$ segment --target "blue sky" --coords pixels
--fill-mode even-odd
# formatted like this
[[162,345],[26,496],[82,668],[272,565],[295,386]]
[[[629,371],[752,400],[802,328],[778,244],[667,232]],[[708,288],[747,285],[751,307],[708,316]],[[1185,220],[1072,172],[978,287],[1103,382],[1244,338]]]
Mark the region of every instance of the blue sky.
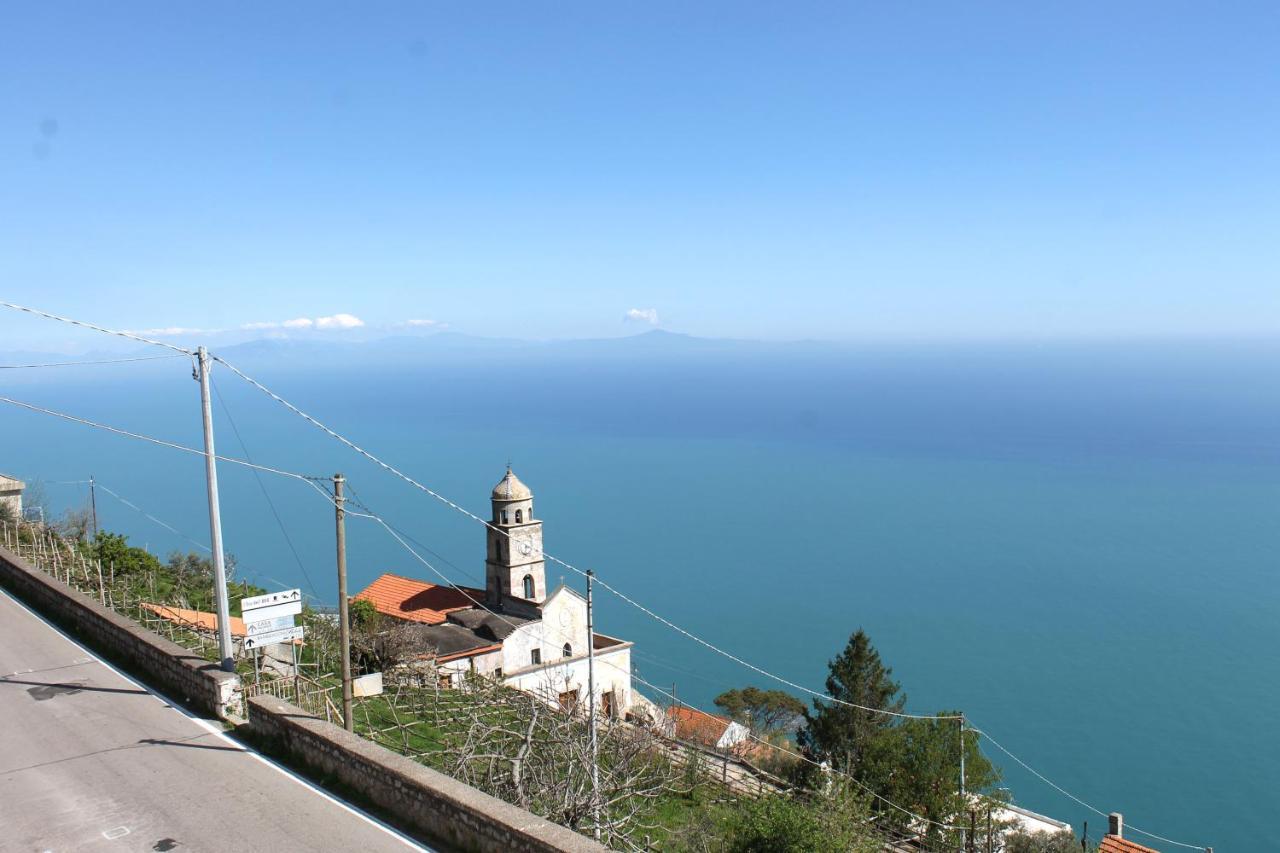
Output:
[[[661,326],[702,335],[836,339],[1269,334],[1280,330],[1280,10],[1275,4],[221,4],[218,9],[164,3],[6,5],[0,30],[0,295],[124,328],[232,329],[349,314],[368,332],[434,320],[460,332],[538,338],[616,335]],[[54,346],[66,332],[22,316],[0,316],[0,336],[12,346]]]

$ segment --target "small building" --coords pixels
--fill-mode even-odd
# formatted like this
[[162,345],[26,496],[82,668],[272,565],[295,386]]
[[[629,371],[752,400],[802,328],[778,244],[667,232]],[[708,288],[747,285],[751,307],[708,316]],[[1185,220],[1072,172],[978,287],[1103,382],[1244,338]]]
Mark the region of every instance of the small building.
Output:
[[1109,831],[1103,838],[1098,847],[1098,853],[1159,853],[1158,850],[1141,845],[1123,838],[1123,816],[1119,813],[1110,813],[1109,818]]
[[632,689],[630,651],[632,643],[594,632],[595,695],[588,698],[587,610],[584,596],[562,584],[548,593],[542,549],[542,521],[534,519],[532,491],[509,470],[491,492],[492,516],[486,531],[486,587],[482,590],[433,584],[385,573],[355,597],[369,602],[382,614],[413,624],[413,632],[423,650],[433,655],[442,686],[456,685],[468,673],[488,676],[568,709],[587,704],[606,715],[620,718],[641,705],[648,714],[650,703]]
[[677,705],[666,709],[667,733],[676,739],[702,746],[726,751],[740,749],[749,743],[749,731],[747,727],[726,717],[710,714],[691,707]]
[[15,519],[21,519],[23,514],[22,497],[25,486],[24,482],[12,476],[0,474],[0,506],[6,507]]

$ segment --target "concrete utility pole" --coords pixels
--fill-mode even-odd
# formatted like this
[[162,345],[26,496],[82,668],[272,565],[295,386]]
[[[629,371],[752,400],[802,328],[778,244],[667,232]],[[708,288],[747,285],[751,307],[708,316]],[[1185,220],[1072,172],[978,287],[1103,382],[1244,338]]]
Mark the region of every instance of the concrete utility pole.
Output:
[[207,483],[217,616],[219,655],[222,669],[233,672],[234,665],[223,547],[210,394],[210,361],[206,348],[202,346],[197,350],[198,377],[201,393],[203,428]]
[[98,518],[96,508],[96,501],[95,478],[91,473],[89,482],[90,488],[91,504],[92,524],[93,538],[96,539],[98,528]]
[[589,713],[588,720],[590,747],[592,784],[592,802],[591,806],[594,835],[595,840],[600,841],[599,810],[600,802],[599,793],[598,748],[595,694],[594,663],[593,591],[594,573],[590,569],[586,571],[587,585],[586,603],[587,607],[588,706]]
[[333,476],[335,502],[339,613],[339,629],[341,652],[341,668],[343,715],[344,728],[349,732],[353,731],[353,697],[350,660],[350,636],[345,537],[344,483],[346,479],[339,473]]

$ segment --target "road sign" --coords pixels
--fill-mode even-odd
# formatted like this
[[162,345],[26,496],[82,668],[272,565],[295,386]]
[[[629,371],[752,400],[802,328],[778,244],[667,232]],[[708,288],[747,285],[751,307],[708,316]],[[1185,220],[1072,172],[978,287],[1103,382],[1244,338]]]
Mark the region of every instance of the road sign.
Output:
[[242,613],[264,607],[286,603],[297,602],[300,608],[302,598],[300,589],[293,589],[245,598],[241,600]]
[[256,636],[246,637],[243,648],[250,650],[280,643],[284,643],[303,638],[304,634],[302,626],[278,630]]
[[246,622],[246,632],[248,637],[255,637],[264,634],[294,627],[294,616],[286,615],[264,620]]
[[246,598],[241,601],[242,617],[246,623],[265,621],[301,613],[302,601],[300,588]]

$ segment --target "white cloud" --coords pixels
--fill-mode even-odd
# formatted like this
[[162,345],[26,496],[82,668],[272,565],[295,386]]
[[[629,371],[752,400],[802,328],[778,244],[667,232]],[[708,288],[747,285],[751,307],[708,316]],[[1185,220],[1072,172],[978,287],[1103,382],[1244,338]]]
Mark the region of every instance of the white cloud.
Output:
[[318,329],[349,329],[361,327],[365,325],[363,321],[354,315],[344,313],[340,313],[332,316],[316,318],[314,326]]
[[278,328],[280,324],[273,322],[253,322],[242,324],[239,328],[243,330],[261,330]]
[[285,321],[279,325],[285,328],[311,328],[316,322],[308,318],[303,317]]
[[213,334],[222,331],[215,329],[205,329],[182,327],[164,327],[129,332],[132,334],[155,337],[163,337],[180,336],[196,334]]
[[446,325],[438,321],[430,319],[410,319],[394,324],[398,326],[416,328],[427,328],[440,327]]
[[626,322],[639,322],[654,326],[659,324],[658,311],[654,308],[629,308],[623,317]]

